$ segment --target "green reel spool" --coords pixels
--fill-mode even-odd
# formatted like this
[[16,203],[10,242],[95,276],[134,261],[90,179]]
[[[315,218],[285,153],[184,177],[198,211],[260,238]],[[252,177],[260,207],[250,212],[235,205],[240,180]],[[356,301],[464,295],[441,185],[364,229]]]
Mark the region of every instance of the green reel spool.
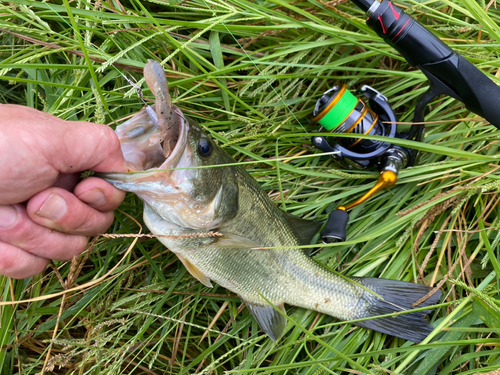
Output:
[[313,123],[318,123],[325,129],[328,131],[332,131],[340,125],[344,123],[353,111],[359,100],[351,92],[346,89],[346,84],[339,88],[334,88],[326,92],[318,102],[317,107],[314,114]]

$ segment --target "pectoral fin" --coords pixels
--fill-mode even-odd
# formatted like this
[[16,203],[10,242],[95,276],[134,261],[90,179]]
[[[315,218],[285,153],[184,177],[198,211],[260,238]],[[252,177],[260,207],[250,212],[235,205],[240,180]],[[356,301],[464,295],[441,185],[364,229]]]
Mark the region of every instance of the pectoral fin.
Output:
[[217,238],[212,245],[213,245],[219,248],[257,248],[263,246],[248,238],[235,234],[222,232],[223,236]]
[[[287,321],[286,317],[280,314],[273,306],[269,305],[263,305],[251,303],[242,299],[251,313],[258,323],[261,328],[273,341],[277,341],[283,334],[286,326]],[[284,313],[285,313],[284,303],[282,303],[275,306],[278,308]]]
[[201,271],[188,260],[184,258],[178,254],[176,254],[186,268],[192,276],[193,276],[206,286],[211,288],[213,287],[211,283],[209,278],[204,275]]

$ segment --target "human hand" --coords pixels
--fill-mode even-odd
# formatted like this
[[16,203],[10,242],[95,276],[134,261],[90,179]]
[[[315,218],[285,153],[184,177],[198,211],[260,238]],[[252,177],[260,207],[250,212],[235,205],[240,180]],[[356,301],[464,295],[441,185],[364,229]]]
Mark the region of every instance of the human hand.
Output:
[[69,260],[86,249],[87,236],[99,234],[108,229],[114,219],[113,210],[123,201],[125,194],[101,179],[92,176],[79,182],[80,172],[90,169],[100,172],[126,172],[119,141],[112,129],[103,125],[84,122],[65,121],[31,108],[15,105],[1,104],[0,109],[0,274],[18,279],[32,276],[44,270],[50,259]]

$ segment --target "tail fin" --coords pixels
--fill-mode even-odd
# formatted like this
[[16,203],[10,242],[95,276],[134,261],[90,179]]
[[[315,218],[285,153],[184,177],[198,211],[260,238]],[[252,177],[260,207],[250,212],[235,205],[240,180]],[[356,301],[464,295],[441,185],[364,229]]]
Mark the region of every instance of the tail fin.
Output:
[[[383,300],[375,296],[368,298],[369,302],[368,311],[366,316],[373,316],[389,314],[403,310],[409,310],[414,308],[423,307],[435,304],[439,302],[441,297],[441,291],[437,292],[424,302],[416,307],[410,306],[433,289],[427,286],[408,282],[384,279],[368,278],[361,278],[360,283],[369,289],[380,295]],[[356,323],[356,325],[415,342],[421,342],[432,332],[433,328],[425,319],[425,315],[430,313],[433,310],[426,310],[417,312],[404,314],[391,317],[372,319]]]

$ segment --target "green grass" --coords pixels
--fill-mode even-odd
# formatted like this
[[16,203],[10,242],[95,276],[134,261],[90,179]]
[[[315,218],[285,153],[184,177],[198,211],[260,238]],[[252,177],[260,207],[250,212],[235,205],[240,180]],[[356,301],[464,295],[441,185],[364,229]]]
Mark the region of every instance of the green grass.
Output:
[[[43,274],[27,280],[0,279],[3,302],[34,299],[17,305],[2,304],[0,319],[0,374],[36,374],[42,371],[60,374],[358,374],[482,374],[500,367],[499,243],[500,239],[499,199],[498,130],[467,111],[461,103],[446,97],[432,102],[423,143],[402,142],[421,150],[417,165],[401,172],[396,186],[352,210],[347,242],[333,246],[314,246],[314,258],[347,276],[384,277],[441,286],[444,302],[430,316],[436,332],[420,346],[364,329],[313,312],[288,306],[289,321],[285,336],[275,344],[264,335],[237,297],[221,287],[206,288],[187,273],[177,258],[154,239],[98,237],[92,241],[87,252],[72,263],[58,263]],[[374,183],[376,171],[346,171],[311,146],[310,136],[319,130],[309,124],[312,110],[318,97],[334,84],[345,83],[353,91],[368,83],[388,97],[401,121],[410,121],[413,106],[428,84],[423,74],[412,67],[364,25],[364,15],[349,1],[333,9],[318,1],[165,1],[49,1],[14,0],[0,3],[0,101],[31,106],[65,119],[115,124],[141,109],[142,103],[123,75],[142,84],[141,71],[148,58],[163,61],[175,103],[188,115],[201,122],[218,142],[247,168],[282,209],[305,218],[324,219],[329,211],[364,194]],[[486,73],[500,75],[500,12],[485,1],[464,0],[415,2],[403,0],[396,2]],[[133,234],[141,232],[142,204],[131,194],[120,208],[109,234]],[[305,150],[304,156],[287,162],[274,160],[298,155]],[[154,99],[146,86],[142,85],[147,100]]]

